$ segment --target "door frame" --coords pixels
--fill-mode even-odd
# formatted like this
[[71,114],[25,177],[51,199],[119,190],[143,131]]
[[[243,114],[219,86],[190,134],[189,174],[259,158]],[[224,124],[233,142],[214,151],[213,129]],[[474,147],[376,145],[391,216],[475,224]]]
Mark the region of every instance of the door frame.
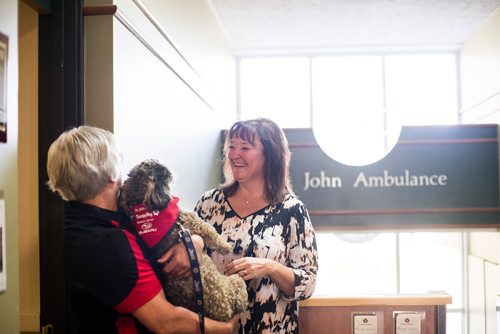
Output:
[[56,195],[49,191],[47,184],[47,152],[50,145],[65,129],[84,124],[83,103],[83,20],[82,9],[84,0],[56,0],[50,2],[50,12],[39,17],[39,203],[40,277],[40,324],[42,333],[71,333],[63,267],[63,257],[62,250],[63,240],[64,202]]

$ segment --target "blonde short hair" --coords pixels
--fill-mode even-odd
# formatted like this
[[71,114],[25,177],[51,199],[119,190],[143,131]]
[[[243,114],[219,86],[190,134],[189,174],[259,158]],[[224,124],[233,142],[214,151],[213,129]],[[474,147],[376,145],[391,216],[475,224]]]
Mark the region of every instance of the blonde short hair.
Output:
[[51,190],[58,193],[65,201],[82,201],[94,198],[104,189],[108,181],[117,181],[120,177],[120,154],[117,148],[113,134],[106,130],[88,126],[82,126],[65,131],[51,144],[48,151],[47,172],[49,179],[47,183]]

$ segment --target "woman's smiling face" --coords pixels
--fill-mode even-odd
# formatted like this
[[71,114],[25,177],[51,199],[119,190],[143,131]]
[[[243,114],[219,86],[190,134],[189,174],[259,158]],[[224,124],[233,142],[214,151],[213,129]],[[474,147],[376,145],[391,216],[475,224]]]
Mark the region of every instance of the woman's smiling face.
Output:
[[231,168],[234,179],[240,183],[250,182],[255,180],[264,181],[264,163],[265,161],[263,147],[259,138],[255,135],[253,144],[246,140],[239,137],[235,137],[231,139],[228,147],[227,156],[231,164]]

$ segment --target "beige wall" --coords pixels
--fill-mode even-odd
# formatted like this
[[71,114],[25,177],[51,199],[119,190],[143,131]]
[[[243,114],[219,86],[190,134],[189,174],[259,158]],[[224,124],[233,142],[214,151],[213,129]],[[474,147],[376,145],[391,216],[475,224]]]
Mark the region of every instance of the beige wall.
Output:
[[[87,119],[92,124],[113,127],[125,149],[125,170],[143,158],[154,157],[164,161],[177,176],[175,191],[182,198],[181,205],[190,208],[204,189],[216,185],[218,173],[218,131],[226,126],[234,116],[234,59],[228,47],[223,33],[208,1],[190,0],[161,1],[145,0],[144,3],[157,19],[194,68],[192,73],[157,34],[151,33],[151,39],[171,63],[196,87],[207,86],[197,90],[210,101],[213,107],[209,107],[163,64],[148,51],[115,19],[103,17],[86,17],[86,28],[99,33],[108,39],[90,39],[86,45],[86,80],[86,91]],[[27,298],[29,289],[37,289],[38,276],[25,277],[26,270],[38,270],[35,258],[36,244],[26,244],[25,233],[35,240],[37,231],[31,224],[37,217],[18,213],[18,200],[28,185],[23,183],[26,165],[33,163],[18,145],[31,145],[33,138],[18,136],[18,121],[20,133],[33,126],[34,116],[26,112],[21,103],[18,117],[17,27],[18,1],[4,0],[0,2],[0,31],[8,35],[10,43],[8,71],[8,144],[0,143],[0,188],[4,193],[7,209],[7,291],[0,294],[0,329],[2,333],[16,333],[36,326],[37,306],[38,301]],[[462,118],[464,123],[500,123],[500,35],[500,10],[497,10],[466,43],[461,53],[462,65]],[[470,234],[470,281],[479,284],[470,284],[471,308],[469,322],[489,333],[495,329],[492,310],[494,298],[498,292],[498,272],[500,235],[496,232],[475,232]],[[134,15],[135,8],[123,12],[134,19],[136,24],[148,26],[143,17]],[[19,212],[26,206],[36,212],[36,199],[32,198],[19,205]],[[143,31],[155,31],[150,26]],[[96,67],[88,66],[89,59]],[[20,179],[18,185],[18,158]]]
[[24,332],[38,332],[40,325],[40,288],[38,214],[38,65],[38,13],[20,1],[19,6],[19,170],[19,258],[20,330]]
[[7,124],[8,128],[7,143],[0,143],[0,189],[4,194],[6,209],[6,260],[7,288],[5,292],[0,292],[0,332],[7,334],[19,333],[19,276],[18,209],[18,90],[18,0],[1,0],[0,5],[0,31],[9,37],[9,43],[7,73]]
[[[115,16],[85,17],[85,65],[85,110],[86,124],[104,127],[114,131],[124,155],[123,171],[124,175],[134,165],[147,158],[155,158],[167,165],[175,175],[174,194],[181,198],[180,206],[190,210],[204,191],[217,185],[220,171],[219,159],[220,155],[220,130],[226,128],[235,118],[235,61],[225,36],[209,2],[197,0],[153,1],[142,1],[145,7],[141,8],[131,1],[114,1],[120,11]],[[107,2],[94,0],[87,1],[86,5]]]
[[461,51],[461,83],[462,109],[461,114],[463,123],[500,123],[500,79],[500,37],[500,8],[498,8],[479,28],[467,41]]
[[[463,123],[500,123],[500,7],[481,26],[467,41],[461,51],[461,86],[462,106],[461,117]],[[470,232],[469,244],[470,248],[468,278],[469,297],[468,304],[469,309],[468,318],[470,333],[484,333],[497,334],[496,311],[496,299],[500,292],[499,274],[500,252],[500,234],[494,231]]]

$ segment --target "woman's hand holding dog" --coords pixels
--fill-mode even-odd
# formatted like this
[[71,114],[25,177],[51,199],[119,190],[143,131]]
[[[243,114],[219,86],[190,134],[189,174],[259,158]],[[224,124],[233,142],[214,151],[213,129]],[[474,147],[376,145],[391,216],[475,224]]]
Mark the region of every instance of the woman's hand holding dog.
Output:
[[[172,277],[181,278],[188,277],[191,273],[191,268],[188,253],[183,243],[179,242],[178,244],[173,247],[159,258],[157,262],[161,264],[165,264],[162,270],[166,277]],[[203,240],[200,236],[193,234],[191,237],[197,253],[198,260],[200,260],[201,251],[203,253],[204,244]]]

